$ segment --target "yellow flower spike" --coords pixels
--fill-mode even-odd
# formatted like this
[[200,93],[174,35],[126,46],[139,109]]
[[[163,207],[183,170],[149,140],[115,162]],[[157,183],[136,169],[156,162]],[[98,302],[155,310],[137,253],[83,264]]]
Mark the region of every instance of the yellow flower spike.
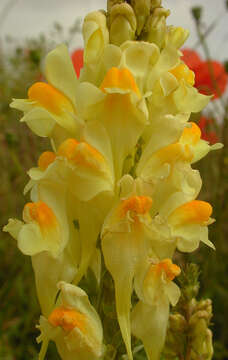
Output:
[[50,164],[54,162],[56,158],[56,154],[54,152],[48,151],[44,151],[40,156],[38,160],[38,167],[43,171],[45,171],[48,167]]
[[108,216],[103,226],[101,237],[102,237],[102,247],[105,263],[114,280],[115,286],[116,309],[118,320],[127,351],[129,359],[133,360],[131,348],[130,312],[131,304],[131,297],[134,277],[139,269],[146,260],[149,246],[149,240],[146,231],[146,224],[150,222],[149,211],[152,204],[152,198],[144,196],[132,196],[127,199],[120,201],[114,208]]
[[184,79],[189,85],[193,86],[195,82],[195,76],[194,72],[189,69],[186,64],[182,63],[181,64],[174,68],[175,69],[170,70],[170,73],[174,75],[178,81],[179,80]]
[[86,319],[85,315],[73,309],[67,308],[63,306],[62,306],[55,308],[49,316],[48,321],[52,326],[56,327],[60,326],[64,331],[68,332],[72,330],[76,327],[80,329],[84,334],[85,330],[85,323]]
[[100,89],[104,92],[108,92],[108,89],[112,89],[116,88],[117,89],[124,90],[136,93],[136,94],[140,99],[141,95],[140,92],[133,76],[130,71],[126,68],[122,69],[120,69],[113,67],[107,73],[100,87]]
[[40,106],[42,106],[48,110],[48,111],[57,115],[62,115],[64,111],[74,113],[74,109],[72,104],[71,103],[59,90],[55,89],[52,85],[42,82],[37,82],[30,87],[28,91],[28,98],[33,101],[37,102]]
[[173,211],[169,217],[168,221],[174,226],[181,226],[187,224],[200,224],[202,225],[207,224],[212,213],[212,206],[208,203],[204,201],[196,200],[194,200],[185,204],[184,204]]

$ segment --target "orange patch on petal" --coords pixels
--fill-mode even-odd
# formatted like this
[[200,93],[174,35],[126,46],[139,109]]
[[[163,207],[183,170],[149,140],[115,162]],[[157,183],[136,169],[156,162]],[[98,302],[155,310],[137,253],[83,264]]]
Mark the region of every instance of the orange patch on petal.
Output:
[[123,69],[119,69],[115,67],[112,67],[107,73],[100,87],[100,88],[103,92],[107,92],[106,89],[111,89],[113,88],[125,90],[129,90],[134,92],[139,96],[137,97],[141,97],[141,95],[138,87],[133,76],[129,70],[125,68]]
[[212,213],[212,206],[208,203],[203,201],[197,200],[195,200],[184,204],[173,211],[169,217],[168,222],[175,226],[179,226],[187,224],[199,224],[203,225],[207,223]]
[[40,156],[38,160],[38,165],[40,169],[44,171],[45,170],[46,170],[49,165],[54,162],[55,158],[56,158],[56,154],[55,153],[50,151],[45,151],[47,152],[43,152]]
[[165,274],[167,279],[171,281],[177,276],[179,275],[181,271],[180,267],[175,264],[174,265],[170,259],[164,259],[159,263],[155,265],[155,268],[156,274],[160,276],[163,271],[164,271]]
[[75,152],[76,149],[79,143],[76,139],[67,139],[59,146],[58,150],[57,155],[60,156],[66,157],[69,161],[73,161],[74,156]]
[[195,82],[195,76],[194,72],[189,69],[187,65],[183,64],[181,64],[174,68],[175,69],[170,70],[170,74],[171,72],[176,78],[178,80],[184,79],[189,85],[193,86]]
[[187,143],[192,144],[190,145],[195,145],[200,141],[201,137],[201,131],[199,127],[195,123],[191,122],[190,121],[191,127],[187,127],[184,129],[180,139],[180,142]]
[[179,143],[174,143],[176,144],[171,144],[163,148],[156,152],[156,154],[159,158],[162,163],[174,163],[178,161],[186,161],[190,162],[193,158],[193,154],[189,147],[189,145],[187,144],[183,146],[183,145]]
[[83,142],[78,142],[77,140],[73,139],[66,139],[60,146],[56,155],[66,157],[69,161],[73,162],[75,165],[88,167],[96,170],[100,170],[105,161],[104,158],[100,152],[93,147],[87,143]]
[[121,218],[125,217],[128,211],[130,211],[137,214],[143,215],[147,213],[150,209],[152,205],[152,200],[150,197],[144,196],[134,196],[124,200],[123,200],[120,206],[119,211],[119,215]]
[[83,333],[85,332],[85,328],[86,316],[83,314],[73,309],[70,309],[63,306],[62,306],[53,310],[51,314],[50,314],[48,318],[48,322],[53,326],[55,327],[59,326],[63,328],[64,331],[69,332],[73,330],[76,327],[82,331]]
[[41,106],[48,110],[48,111],[57,115],[62,115],[63,111],[67,111],[73,113],[74,113],[74,108],[69,99],[64,96],[61,92],[49,84],[42,82],[37,82],[30,87],[28,91],[28,97],[30,100],[38,102]]
[[37,202],[32,203],[32,202],[26,204],[23,211],[23,217],[26,223],[31,223],[29,222],[34,221],[39,224],[40,228],[44,229],[52,227],[57,227],[58,223],[57,219],[51,208],[45,203],[41,201]]
[[152,283],[150,282],[154,283],[155,278],[161,278],[162,275],[165,275],[166,280],[171,281],[177,276],[181,273],[181,271],[180,267],[173,263],[171,259],[165,259],[160,262],[156,264],[151,264],[144,280],[146,285],[148,285]]

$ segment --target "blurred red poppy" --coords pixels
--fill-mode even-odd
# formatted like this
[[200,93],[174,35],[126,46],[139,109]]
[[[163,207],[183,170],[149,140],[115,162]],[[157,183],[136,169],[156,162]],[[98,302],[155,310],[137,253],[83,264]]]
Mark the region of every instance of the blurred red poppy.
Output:
[[199,55],[196,51],[189,49],[185,48],[187,49],[182,49],[181,51],[183,55],[182,59],[189,68],[194,71],[197,67],[202,61]]
[[80,75],[80,71],[83,66],[83,51],[84,53],[83,49],[77,49],[72,53],[71,57],[74,68],[77,75],[78,78]]
[[211,130],[211,129],[213,125],[214,121],[212,118],[208,118],[204,116],[202,116],[199,121],[198,124],[201,130],[201,137],[202,139],[207,141],[211,144],[214,144],[220,141],[215,131]]
[[220,63],[216,61],[202,61],[199,55],[194,51],[190,49],[183,49],[182,51],[183,55],[182,59],[187,65],[190,69],[194,71],[195,75],[195,86],[199,91],[201,93],[207,95],[214,95],[212,99],[213,100],[220,97],[226,89],[227,84],[228,80],[228,76],[225,70],[225,67]]

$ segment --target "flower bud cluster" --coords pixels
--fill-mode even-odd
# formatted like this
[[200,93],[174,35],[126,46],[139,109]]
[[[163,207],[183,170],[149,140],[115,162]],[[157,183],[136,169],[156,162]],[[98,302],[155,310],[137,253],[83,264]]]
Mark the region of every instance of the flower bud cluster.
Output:
[[[211,99],[194,89],[194,73],[181,61],[179,48],[186,36],[184,29],[168,28],[165,23],[168,12],[162,8],[160,1],[110,1],[108,3],[108,13],[96,11],[86,15],[83,26],[84,48],[84,66],[78,80],[66,47],[63,43],[47,55],[45,69],[47,81],[33,84],[29,89],[27,99],[14,99],[11,106],[23,112],[22,120],[38,136],[50,138],[51,149],[41,154],[36,166],[28,171],[29,181],[25,188],[25,193],[30,193],[31,201],[25,205],[22,216],[23,220],[11,219],[4,229],[14,237],[21,252],[31,257],[42,315],[39,327],[41,334],[37,341],[42,342],[39,360],[43,360],[50,340],[55,342],[62,360],[76,359],[87,360],[103,359],[106,344],[108,350],[113,344],[107,344],[99,315],[100,307],[80,288],[89,269],[93,272],[100,290],[102,267],[106,268],[113,278],[117,318],[129,360],[133,359],[131,340],[132,334],[142,342],[149,360],[158,360],[165,342],[170,305],[176,305],[180,296],[180,290],[174,280],[182,271],[172,260],[175,251],[190,252],[196,250],[201,242],[214,249],[213,245],[208,238],[208,226],[213,222],[211,204],[197,199],[202,183],[199,172],[192,168],[192,164],[198,161],[210,151],[220,148],[221,144],[210,146],[208,142],[201,139],[201,131],[196,124],[188,121],[192,112],[199,112]],[[137,300],[132,304],[133,291]],[[144,41],[136,40],[141,34]],[[195,335],[200,331],[194,327]]]
[[212,315],[212,307],[210,299],[202,300],[197,302],[194,298],[188,306],[188,310],[190,311],[190,315],[188,319],[179,313],[170,314],[165,348],[164,351],[164,355],[167,360],[173,360],[180,356],[186,356],[186,350],[189,354],[189,359],[195,360],[201,358],[212,360],[213,354],[212,333],[209,327]]

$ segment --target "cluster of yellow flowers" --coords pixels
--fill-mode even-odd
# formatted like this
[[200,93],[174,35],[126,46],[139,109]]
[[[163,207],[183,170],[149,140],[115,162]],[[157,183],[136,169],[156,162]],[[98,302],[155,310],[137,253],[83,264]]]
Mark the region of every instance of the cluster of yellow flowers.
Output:
[[[83,27],[84,45],[84,67],[78,80],[66,46],[62,44],[47,55],[45,69],[47,82],[37,82],[28,89],[28,99],[14,99],[11,106],[24,112],[23,120],[37,136],[50,137],[52,149],[41,154],[37,166],[27,171],[30,178],[24,193],[30,191],[31,201],[24,206],[22,222],[11,218],[3,230],[9,232],[17,241],[18,248],[26,255],[31,256],[38,296],[42,312],[39,326],[41,334],[38,340],[42,345],[39,360],[44,359],[49,340],[54,340],[62,360],[89,360],[102,359],[105,351],[101,321],[84,290],[77,286],[90,266],[99,284],[101,269],[101,255],[114,281],[117,316],[129,360],[133,359],[131,344],[131,333],[143,342],[148,359],[155,360],[159,358],[165,340],[170,304],[175,305],[180,297],[180,290],[173,280],[180,272],[180,268],[171,261],[176,249],[183,252],[191,252],[198,248],[200,241],[214,248],[208,237],[208,225],[213,222],[211,204],[196,199],[202,186],[199,171],[192,169],[191,164],[199,160],[211,150],[219,148],[221,144],[211,146],[201,138],[201,132],[196,124],[188,122],[191,113],[200,111],[208,102],[210,98],[199,93],[194,87],[194,74],[181,60],[180,48],[189,34],[185,29],[166,26],[165,19],[168,14],[156,0],[138,1],[108,1],[108,12],[96,11],[86,16]],[[139,300],[132,309],[130,299],[134,290]],[[101,250],[97,243],[97,239],[101,239]]]

